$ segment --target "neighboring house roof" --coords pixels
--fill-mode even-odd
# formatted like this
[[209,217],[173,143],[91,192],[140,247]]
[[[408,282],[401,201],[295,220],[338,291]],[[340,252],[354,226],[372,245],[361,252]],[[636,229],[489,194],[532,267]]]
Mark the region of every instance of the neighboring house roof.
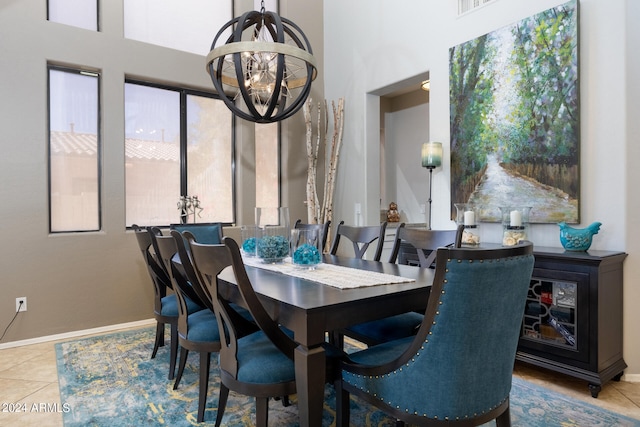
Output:
[[[179,161],[179,146],[173,143],[127,138],[125,141],[125,157],[133,159],[169,161]],[[95,156],[97,152],[97,139],[95,134],[53,131],[51,134],[51,154],[71,155],[74,154],[78,155]]]

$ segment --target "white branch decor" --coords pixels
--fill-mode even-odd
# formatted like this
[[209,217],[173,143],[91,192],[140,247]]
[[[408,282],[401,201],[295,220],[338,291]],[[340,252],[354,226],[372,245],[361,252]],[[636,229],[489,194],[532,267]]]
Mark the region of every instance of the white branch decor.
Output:
[[[327,103],[325,99],[323,106],[319,101],[317,108],[317,134],[314,141],[312,119],[312,99],[308,98],[303,107],[303,111],[306,125],[306,139],[308,170],[306,193],[307,193],[307,206],[308,224],[321,224],[332,220],[333,208],[333,199],[339,155],[343,135],[344,115],[344,98],[339,98],[337,106],[332,100],[333,120],[333,131],[330,145],[328,139],[329,127],[328,122]],[[321,137],[324,133],[325,163],[322,204],[320,202],[317,190],[317,167],[319,150],[321,143]],[[331,243],[330,234],[327,238],[327,249]],[[321,120],[324,112],[324,121]]]

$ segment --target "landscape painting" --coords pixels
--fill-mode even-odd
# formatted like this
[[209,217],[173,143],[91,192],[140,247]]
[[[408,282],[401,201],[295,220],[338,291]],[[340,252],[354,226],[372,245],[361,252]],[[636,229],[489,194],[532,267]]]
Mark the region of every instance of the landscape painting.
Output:
[[579,123],[578,40],[578,2],[574,0],[522,20],[516,23],[451,48],[449,53],[450,83],[451,187],[452,218],[456,218],[453,203],[473,203],[480,207],[481,220],[489,222],[500,221],[500,206],[531,206],[530,223],[579,223],[579,156],[580,146]]

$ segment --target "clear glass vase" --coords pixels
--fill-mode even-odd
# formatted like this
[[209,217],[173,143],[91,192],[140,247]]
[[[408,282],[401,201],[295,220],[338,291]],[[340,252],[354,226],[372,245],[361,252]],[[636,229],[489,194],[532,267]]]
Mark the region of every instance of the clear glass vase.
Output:
[[257,245],[257,241],[261,236],[259,227],[255,225],[246,225],[241,227],[241,238],[242,240],[241,251],[244,256],[252,257],[256,256]]
[[479,221],[480,220],[479,213],[479,209],[477,205],[466,203],[458,203],[453,205],[455,206],[457,211],[456,224],[464,226],[461,242],[462,246],[480,246]]
[[524,240],[528,240],[529,222],[529,218],[531,207],[518,207],[509,206],[505,207],[500,207],[503,227],[502,246],[513,246]]
[[288,207],[256,207],[255,213],[256,229],[256,256],[266,263],[276,263],[281,262],[289,255],[290,249],[289,244],[290,228],[289,211]]
[[297,266],[303,268],[313,269],[322,262],[322,234],[320,230],[316,229],[293,229],[291,232],[291,253],[292,263]]

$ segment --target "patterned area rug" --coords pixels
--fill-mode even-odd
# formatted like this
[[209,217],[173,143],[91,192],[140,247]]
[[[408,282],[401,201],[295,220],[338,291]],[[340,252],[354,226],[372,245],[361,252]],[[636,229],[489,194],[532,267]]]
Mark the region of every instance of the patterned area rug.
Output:
[[[198,391],[197,386],[198,356],[191,353],[179,389],[173,390],[173,381],[168,381],[168,345],[160,349],[155,359],[149,359],[153,346],[154,328],[145,328],[56,344],[61,403],[69,405],[71,411],[63,414],[65,426],[147,426],[166,425],[179,427],[192,425],[207,426],[214,425],[218,395],[217,356],[212,356],[207,412],[204,423],[198,424],[196,420]],[[511,399],[512,423],[514,427],[579,426],[625,426],[640,427],[640,422],[566,397],[514,377]],[[254,426],[254,400],[231,392],[223,421],[224,426]],[[355,426],[395,426],[395,421],[378,410],[359,400],[352,398],[351,424]],[[298,426],[296,398],[292,396],[290,406],[284,407],[280,401],[271,401],[269,407],[269,426]],[[326,386],[323,426],[335,425],[335,397],[332,386]]]

